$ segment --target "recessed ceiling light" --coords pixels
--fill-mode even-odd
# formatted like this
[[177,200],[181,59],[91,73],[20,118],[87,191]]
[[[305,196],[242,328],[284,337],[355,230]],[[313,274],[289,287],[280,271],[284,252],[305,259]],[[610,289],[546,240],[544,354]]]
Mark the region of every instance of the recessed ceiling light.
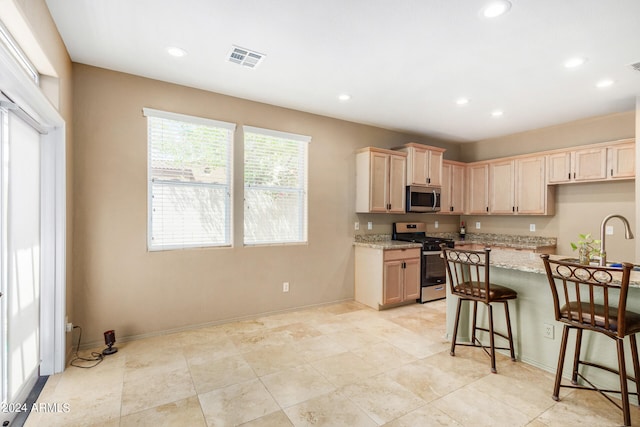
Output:
[[458,98],[455,102],[457,103],[455,104],[462,106],[467,104],[471,101],[467,98]]
[[599,88],[605,88],[613,85],[614,83],[614,81],[610,79],[603,79],[596,83],[596,87]]
[[586,58],[582,57],[574,57],[569,59],[564,62],[564,66],[567,68],[575,68],[580,66],[584,64],[587,60]]
[[497,0],[489,3],[484,7],[483,7],[481,11],[482,15],[486,18],[494,18],[504,14],[511,8],[511,3],[506,0]]
[[351,98],[352,97],[348,94],[340,94],[338,97],[339,100],[344,102],[345,101],[349,101]]
[[174,46],[170,46],[166,48],[167,53],[175,57],[182,57],[186,55],[187,53],[186,51],[178,47]]
[[499,117],[503,116],[504,112],[501,110],[495,110],[491,112],[492,117]]

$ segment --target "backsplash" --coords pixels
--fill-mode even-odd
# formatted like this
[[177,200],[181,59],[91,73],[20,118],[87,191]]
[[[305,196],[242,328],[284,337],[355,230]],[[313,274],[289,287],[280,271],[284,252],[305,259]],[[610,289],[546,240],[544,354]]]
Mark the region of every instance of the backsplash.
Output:
[[[465,242],[501,245],[545,246],[557,246],[557,238],[553,237],[528,236],[504,234],[483,233],[466,233]],[[355,242],[365,243],[372,242],[383,242],[391,239],[391,234],[368,234],[364,235],[354,235]],[[441,233],[431,232],[427,232],[427,236],[451,239],[457,241],[461,240],[458,233],[446,232]]]
[[[557,238],[553,237],[531,236],[505,234],[483,233],[467,233],[464,240],[471,243],[497,244],[495,245],[504,244],[532,245],[539,246],[557,246]],[[458,233],[438,233],[428,232],[429,236],[452,239],[456,241],[462,240]]]
[[391,240],[391,234],[358,234],[354,236],[355,242],[360,243],[385,242],[384,241]]

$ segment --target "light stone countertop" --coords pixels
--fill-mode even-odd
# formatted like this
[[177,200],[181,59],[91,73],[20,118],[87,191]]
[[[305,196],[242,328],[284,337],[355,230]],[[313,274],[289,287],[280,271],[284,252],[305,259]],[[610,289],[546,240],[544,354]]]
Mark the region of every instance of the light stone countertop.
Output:
[[[507,250],[493,249],[490,254],[490,265],[501,268],[520,271],[524,272],[535,273],[546,275],[543,262],[539,254],[523,252],[511,250]],[[640,272],[632,270],[630,280],[630,286],[640,288]],[[563,255],[550,255],[551,259],[559,260],[564,258],[568,258],[571,256]]]
[[[536,253],[505,249],[494,248],[491,252],[490,257],[490,264],[495,267],[524,272],[541,274],[546,275],[540,254]],[[420,248],[423,246],[418,243],[405,242],[392,240],[390,235],[383,234],[379,235],[367,235],[362,238],[357,238],[354,242],[354,246],[364,247],[387,250],[392,249],[401,249]],[[636,271],[631,271],[630,286],[640,288],[640,272]],[[569,258],[572,256],[564,255],[550,255],[551,259],[557,259]]]
[[355,241],[354,246],[371,248],[378,249],[388,250],[393,249],[403,249],[418,248],[422,248],[422,244],[418,243],[407,242],[399,241],[390,240],[374,241]]
[[[493,248],[505,248],[535,250],[543,250],[549,247],[555,247],[557,242],[556,238],[546,237],[477,233],[468,233],[465,240],[461,240],[457,233],[440,233],[430,232],[428,236],[454,240],[456,246],[467,244],[484,244]],[[391,234],[366,234],[364,235],[356,235],[354,245],[382,249],[391,249],[419,247],[421,245],[404,242],[396,242],[391,239]]]

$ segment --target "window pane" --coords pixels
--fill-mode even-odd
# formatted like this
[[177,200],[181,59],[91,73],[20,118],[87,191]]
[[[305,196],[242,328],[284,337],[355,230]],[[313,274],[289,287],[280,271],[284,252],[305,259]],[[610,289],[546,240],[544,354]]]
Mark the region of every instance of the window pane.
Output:
[[244,173],[245,195],[244,230],[244,244],[298,243],[307,241],[307,150],[309,138],[305,140],[283,137],[275,136],[267,131],[261,133],[253,127],[250,132],[245,129],[245,152]]
[[149,249],[165,249],[198,246],[222,246],[231,244],[231,143],[233,135],[233,125],[222,127],[207,125],[208,120],[145,109],[148,120],[149,162]]
[[159,182],[153,182],[152,187],[152,243],[156,246],[176,247],[226,245],[230,241],[229,234],[229,228],[225,225],[229,223],[229,196],[225,187],[198,186]]
[[281,242],[299,242],[304,241],[301,237],[306,235],[305,225],[302,219],[306,217],[303,195],[298,192],[287,192],[279,190],[272,190],[253,188],[247,188],[245,192],[245,243],[258,244]]

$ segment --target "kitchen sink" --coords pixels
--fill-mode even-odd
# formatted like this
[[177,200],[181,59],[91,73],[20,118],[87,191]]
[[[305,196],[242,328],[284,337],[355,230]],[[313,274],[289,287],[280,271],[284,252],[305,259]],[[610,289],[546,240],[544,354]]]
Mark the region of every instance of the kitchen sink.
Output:
[[[607,262],[607,267],[614,268],[622,268],[622,264],[621,263],[611,262]],[[566,262],[579,263],[579,259],[577,258],[562,258],[564,259],[560,259],[560,261]],[[640,271],[640,265],[634,265],[634,267],[631,271]],[[593,266],[597,266],[596,262],[591,264]]]

